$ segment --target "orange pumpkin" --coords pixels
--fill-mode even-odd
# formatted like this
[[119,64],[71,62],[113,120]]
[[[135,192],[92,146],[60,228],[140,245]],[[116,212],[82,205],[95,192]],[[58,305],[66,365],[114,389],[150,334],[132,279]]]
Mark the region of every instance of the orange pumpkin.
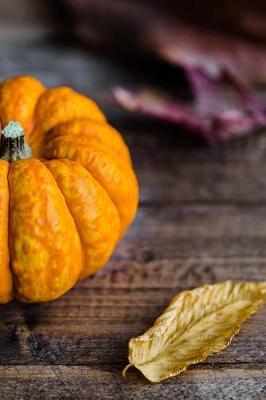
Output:
[[106,122],[105,117],[93,101],[66,87],[47,89],[35,78],[28,76],[20,76],[5,80],[0,85],[0,119],[3,127],[0,146],[0,303],[5,303],[14,298],[22,301],[37,302],[53,300],[66,292],[81,278],[89,276],[104,266],[119,241],[134,218],[138,201],[138,185],[132,166],[128,149],[120,134]]

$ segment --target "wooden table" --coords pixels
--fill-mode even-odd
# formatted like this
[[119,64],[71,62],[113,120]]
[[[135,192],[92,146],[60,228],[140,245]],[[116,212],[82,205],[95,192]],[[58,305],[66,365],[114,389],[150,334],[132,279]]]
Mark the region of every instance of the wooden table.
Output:
[[16,47],[2,46],[0,56],[0,78],[19,73],[33,73],[49,86],[67,84],[95,98],[107,113],[111,122],[122,131],[132,151],[135,166],[141,187],[141,199],[137,219],[106,268],[95,276],[81,283],[59,300],[48,304],[32,305],[12,303],[1,307],[0,342],[0,399],[31,399],[70,399],[266,399],[265,349],[266,307],[247,322],[230,347],[177,377],[159,384],[150,384],[135,370],[130,370],[126,380],[121,379],[121,371],[127,362],[127,345],[129,338],[143,333],[162,311],[177,291],[207,283],[213,283],[229,279],[266,280],[266,135],[260,134],[224,147],[208,148],[183,134],[180,129],[139,119],[109,105],[109,90],[115,84],[150,83],[160,76],[160,84],[183,85],[179,74],[166,66],[149,64],[128,70],[127,66],[90,55],[84,50],[46,42]]

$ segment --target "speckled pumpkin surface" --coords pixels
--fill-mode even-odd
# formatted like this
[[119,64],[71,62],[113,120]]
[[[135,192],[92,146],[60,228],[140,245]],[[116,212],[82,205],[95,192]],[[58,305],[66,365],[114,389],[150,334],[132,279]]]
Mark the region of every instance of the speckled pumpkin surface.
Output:
[[[35,78],[28,76],[21,76],[5,80],[0,85],[0,118],[3,130],[1,135],[0,188],[0,303],[5,303],[15,298],[22,301],[37,302],[53,300],[66,292],[80,279],[89,276],[104,266],[119,241],[134,218],[138,201],[138,185],[132,166],[128,149],[120,134],[107,123],[104,115],[93,101],[66,87],[47,89]],[[20,128],[19,123],[25,132],[16,135],[16,129]],[[32,156],[28,151],[27,143],[32,151]]]

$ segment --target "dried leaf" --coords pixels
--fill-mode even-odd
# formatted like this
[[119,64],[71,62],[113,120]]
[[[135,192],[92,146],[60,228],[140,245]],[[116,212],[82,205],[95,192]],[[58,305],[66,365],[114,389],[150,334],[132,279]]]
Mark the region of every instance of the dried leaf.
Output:
[[155,383],[178,374],[187,369],[189,365],[201,362],[211,354],[225,348],[231,341],[233,337],[239,330],[243,322],[262,305],[266,288],[266,283],[245,282],[234,283],[230,281],[213,285],[205,285],[196,289],[179,293],[172,301],[161,316],[157,319],[152,327],[144,334],[136,338],[132,338],[129,343],[129,364],[123,372],[124,376],[128,367],[132,365],[141,371],[146,378]]
[[148,91],[132,92],[119,87],[113,90],[114,99],[120,106],[129,111],[149,117],[160,119],[183,127],[195,135],[200,137],[209,143],[224,142],[250,134],[251,130],[257,130],[266,126],[266,101],[256,97],[249,88],[242,84],[230,74],[224,72],[220,72],[213,76],[200,69],[184,66],[185,71],[195,98],[191,101],[186,103],[168,99],[160,95],[156,94],[156,91]]

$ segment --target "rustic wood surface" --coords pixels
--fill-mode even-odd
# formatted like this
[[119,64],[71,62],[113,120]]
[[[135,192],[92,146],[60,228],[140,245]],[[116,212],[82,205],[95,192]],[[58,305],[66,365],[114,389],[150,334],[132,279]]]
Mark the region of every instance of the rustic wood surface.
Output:
[[106,112],[110,121],[122,131],[131,149],[141,188],[141,199],[137,219],[106,268],[95,276],[82,282],[60,299],[52,303],[33,305],[13,303],[1,306],[0,343],[0,399],[40,399],[160,399],[266,399],[266,334],[266,307],[250,319],[226,350],[209,358],[203,363],[191,368],[180,376],[158,384],[150,384],[135,370],[130,370],[126,380],[121,379],[121,371],[127,362],[127,345],[129,338],[143,333],[166,306],[178,290],[229,279],[266,280],[266,135],[262,133],[226,146],[209,148],[188,137],[179,129],[137,118],[118,109],[110,103],[110,88],[117,84],[133,85],[145,81],[151,83],[160,75],[160,85],[170,85],[174,78],[175,84],[183,92],[185,87],[181,77],[167,66],[144,62],[130,68],[131,60],[125,63],[104,59],[74,45],[59,45],[53,40],[40,43],[31,42],[24,46],[2,46],[0,54],[0,78],[21,73],[34,74],[49,86],[67,84],[95,98]]

